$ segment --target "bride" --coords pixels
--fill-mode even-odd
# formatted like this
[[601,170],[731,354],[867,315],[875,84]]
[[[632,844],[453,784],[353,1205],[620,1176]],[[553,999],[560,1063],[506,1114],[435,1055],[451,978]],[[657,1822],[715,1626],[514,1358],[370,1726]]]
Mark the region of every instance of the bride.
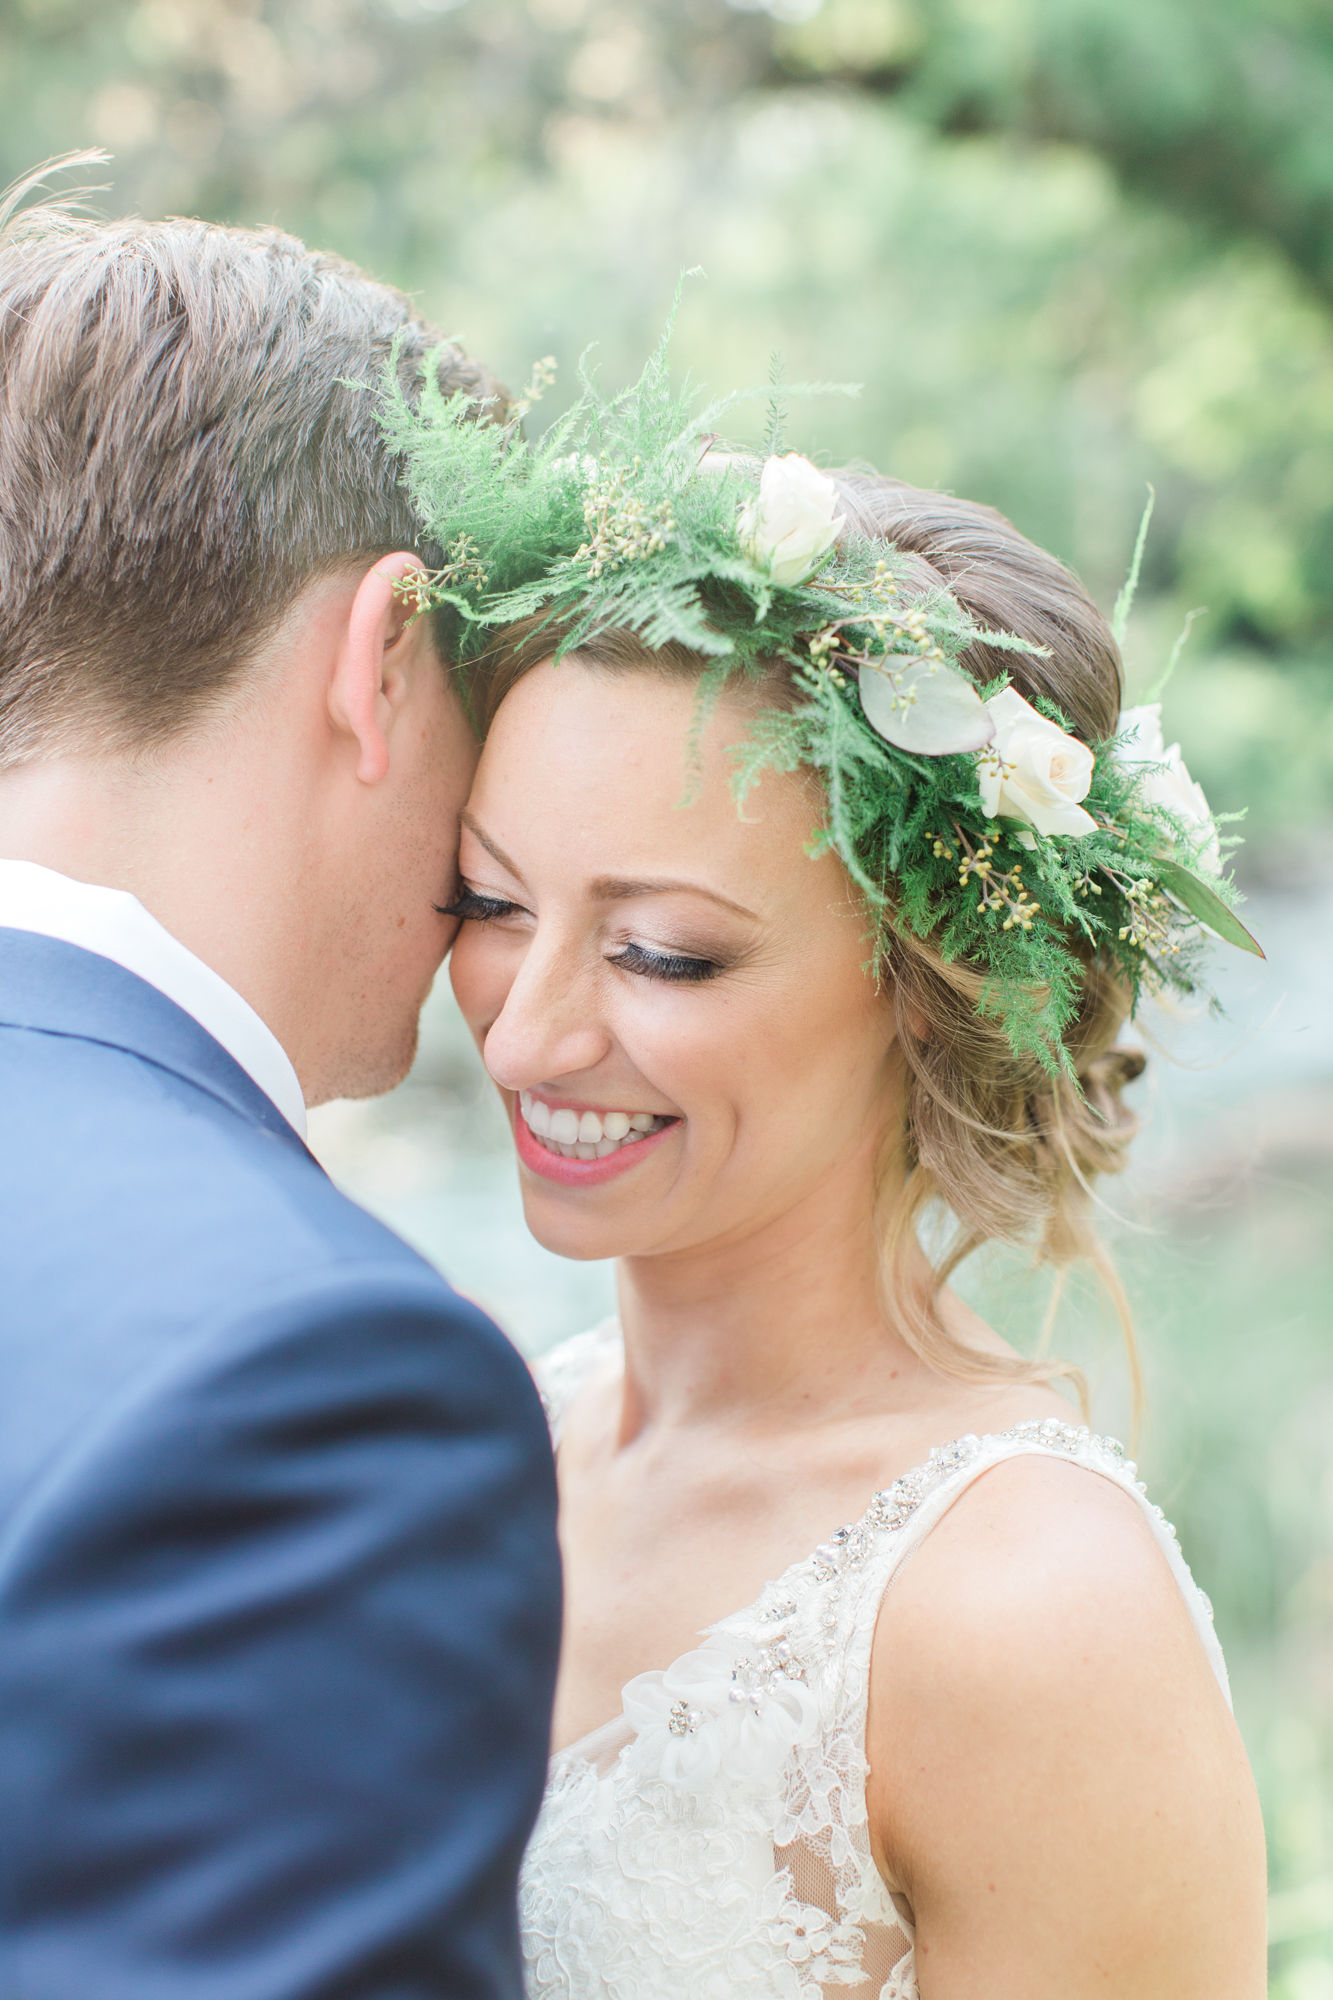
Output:
[[829,479],[795,456],[694,467],[684,420],[652,456],[641,388],[633,460],[599,410],[600,455],[510,457],[469,476],[508,494],[510,541],[440,473],[447,411],[406,435],[418,500],[449,560],[419,590],[453,620],[486,743],[464,824],[453,987],[512,1120],[527,1220],[540,1242],[568,1258],[617,1258],[619,1315],[539,1364],[559,1461],[567,1608],[549,1790],[526,1864],[522,1909],[530,1995],[617,2000],[1259,2000],[1265,1989],[1262,1831],[1207,1604],[1118,1446],[1083,1429],[1051,1366],[1022,1361],[946,1284],[960,1256],[988,1241],[1031,1242],[1055,1268],[1091,1251],[1089,1184],[1121,1163],[1135,1123],[1118,1095],[1142,1061],[1115,1040],[1140,983],[1191,980],[1179,947],[1197,918],[1238,942],[1207,809],[1147,710],[1118,721],[1121,670],[1112,634],[1071,574],[988,510],[863,474]]

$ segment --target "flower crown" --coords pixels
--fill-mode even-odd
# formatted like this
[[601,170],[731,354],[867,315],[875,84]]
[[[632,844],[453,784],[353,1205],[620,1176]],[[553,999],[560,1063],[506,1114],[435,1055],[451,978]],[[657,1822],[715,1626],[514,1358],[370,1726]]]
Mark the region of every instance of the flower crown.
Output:
[[[964,959],[987,975],[981,1007],[1000,1019],[1015,1052],[1072,1074],[1062,1036],[1076,1016],[1087,956],[1111,962],[1137,999],[1144,990],[1195,991],[1206,930],[1263,956],[1230,907],[1239,897],[1224,871],[1218,826],[1175,745],[1164,748],[1157,702],[1125,712],[1113,739],[1093,746],[1077,740],[1053,704],[1027,702],[1003,677],[980,688],[958,662],[970,645],[1031,654],[1039,647],[978,625],[944,587],[918,596],[909,557],[847,529],[834,483],[802,456],[782,450],[780,411],[773,408],[763,467],[717,450],[717,422],[740,396],[708,402],[669,384],[664,340],[634,387],[607,399],[584,367],[579,403],[536,444],[525,444],[514,425],[478,424],[464,393],[445,398],[429,362],[415,408],[400,388],[395,355],[384,378],[383,426],[405,463],[408,491],[443,564],[399,586],[419,610],[445,610],[461,665],[480,661],[500,628],[536,618],[557,660],[596,632],[627,627],[651,650],[676,641],[706,657],[695,735],[730,676],[770,677],[777,662],[788,668],[798,697],[793,707],[764,710],[735,752],[738,802],[767,769],[815,768],[824,779],[826,822],[811,851],[834,848],[876,915],[879,949],[891,952],[894,933],[931,937],[946,959]],[[1129,582],[1116,607],[1115,637],[1122,636],[1147,530],[1145,514]],[[523,414],[552,378],[551,362],[540,363],[517,411]]]

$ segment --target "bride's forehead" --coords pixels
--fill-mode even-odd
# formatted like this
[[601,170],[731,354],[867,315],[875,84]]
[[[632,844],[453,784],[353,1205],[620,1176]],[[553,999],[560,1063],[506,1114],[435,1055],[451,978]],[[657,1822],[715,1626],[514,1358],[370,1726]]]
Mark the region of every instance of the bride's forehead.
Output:
[[845,874],[831,853],[812,861],[809,851],[824,822],[823,793],[810,771],[765,772],[739,805],[734,791],[735,756],[761,705],[749,691],[724,692],[701,720],[698,679],[651,671],[608,671],[569,660],[533,669],[509,691],[496,711],[471,799],[472,817],[512,859],[516,871],[534,891],[599,899],[597,883],[668,879],[703,885],[758,916],[811,921],[814,908],[842,906],[848,894]]
[[[523,676],[503,699],[492,723],[487,742],[502,743],[507,753],[539,752],[558,741],[563,755],[579,758],[600,755],[609,739],[616,739],[623,753],[633,755],[637,762],[667,767],[672,739],[687,736],[699,705],[698,681],[644,670],[611,672],[573,659],[542,664]],[[736,704],[723,700],[728,711]]]
[[562,891],[589,890],[595,882],[675,879],[707,884],[750,910],[836,894],[843,875],[830,856],[813,862],[807,850],[822,821],[821,798],[808,773],[765,773],[739,807],[732,784],[735,764],[729,749],[744,738],[753,710],[740,704],[720,704],[697,742],[693,737],[696,689],[688,683],[635,674],[591,676],[563,666],[529,674],[498,710],[470,801],[471,825],[510,856],[518,873],[558,872]]
[[[734,819],[734,750],[744,741],[754,720],[755,702],[726,692],[705,706],[696,681],[645,672],[607,673],[564,662],[534,669],[506,695],[493,720],[483,753],[477,793],[494,797],[522,792],[539,799],[573,795],[591,810],[598,806],[668,814],[679,838],[690,839],[691,815],[680,810],[687,800],[710,816],[725,804]],[[765,806],[780,787],[765,786]]]
[[[698,676],[643,670],[608,670],[571,659],[534,668],[505,695],[492,720],[483,753],[483,776],[490,781],[507,777],[518,783],[538,768],[557,785],[587,788],[591,773],[597,793],[629,788],[646,803],[650,796],[675,811],[687,796],[693,802],[732,797],[738,754],[767,703],[762,688],[737,680],[718,689],[703,688]],[[770,766],[758,788],[766,803],[782,794],[817,799],[823,797],[813,772],[777,773]]]

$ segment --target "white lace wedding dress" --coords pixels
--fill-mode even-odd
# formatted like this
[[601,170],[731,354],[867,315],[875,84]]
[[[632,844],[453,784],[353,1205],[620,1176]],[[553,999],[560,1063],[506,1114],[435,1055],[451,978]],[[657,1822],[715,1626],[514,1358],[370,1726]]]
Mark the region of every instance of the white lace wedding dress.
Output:
[[[1118,1444],[1054,1419],[981,1438],[968,1435],[932,1452],[928,1462],[873,1497],[865,1514],[763,1588],[755,1602],[709,1628],[700,1646],[661,1671],[640,1675],[623,1690],[624,1715],[558,1754],[524,1867],[520,1901],[528,1995],[540,2000],[917,2000],[913,1939],[871,1859],[865,1797],[865,1725],[871,1644],[882,1597],[897,1568],[980,1472],[1020,1453],[1058,1456],[1114,1481],[1139,1501],[1179,1585],[1223,1692],[1227,1677],[1207,1600],[1192,1581],[1169,1523],[1149,1501]],[[536,1366],[555,1441],[585,1375],[621,1338],[611,1322],[560,1347]]]

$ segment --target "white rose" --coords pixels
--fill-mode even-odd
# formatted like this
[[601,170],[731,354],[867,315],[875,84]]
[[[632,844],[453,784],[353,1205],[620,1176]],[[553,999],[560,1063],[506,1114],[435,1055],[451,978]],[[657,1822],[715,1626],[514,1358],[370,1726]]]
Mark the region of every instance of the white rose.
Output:
[[1078,803],[1087,795],[1093,775],[1094,757],[1091,748],[1071,737],[1038,712],[1011,687],[990,698],[986,704],[997,730],[993,741],[977,753],[979,783],[984,808],[989,816],[1002,815],[1024,821],[1041,833],[1084,835],[1095,830],[1096,822]]
[[756,564],[768,568],[774,582],[782,586],[802,583],[834,545],[846,518],[836,512],[838,494],[834,483],[802,455],[791,453],[783,457],[771,456],[764,462],[758,498],[744,504],[737,525],[743,550]]
[[1189,831],[1208,829],[1208,838],[1196,857],[1199,863],[1214,874],[1220,873],[1222,864],[1217,832],[1202,788],[1190,776],[1177,743],[1164,748],[1160,703],[1151,703],[1123,711],[1119,719],[1117,760],[1126,771],[1139,774],[1139,798],[1146,804],[1166,809]]

